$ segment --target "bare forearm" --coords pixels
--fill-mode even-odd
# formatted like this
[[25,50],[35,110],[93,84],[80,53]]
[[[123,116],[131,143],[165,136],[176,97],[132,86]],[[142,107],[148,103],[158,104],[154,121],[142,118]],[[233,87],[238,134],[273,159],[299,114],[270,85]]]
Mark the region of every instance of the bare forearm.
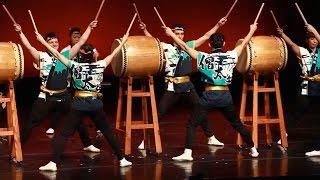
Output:
[[245,47],[247,45],[254,33],[255,32],[250,31],[244,39],[243,43]]
[[23,32],[19,32],[21,33],[19,35],[22,42],[27,49],[29,49],[33,48],[30,43],[26,37]]
[[115,49],[114,48],[113,52],[109,55],[112,56],[112,58],[118,54],[125,43],[127,41],[122,40],[122,41],[119,46]]
[[242,52],[245,46],[247,45],[254,33],[254,31],[250,31],[244,39],[240,45],[235,48],[236,51],[238,56],[240,56],[240,55]]
[[316,39],[317,39],[318,42],[320,42],[320,36],[318,32],[312,25],[308,24],[305,26],[307,30],[308,31],[314,34]]
[[293,51],[299,58],[300,56],[300,51],[299,46],[290,39],[287,35],[283,33],[281,36],[287,44]]
[[105,58],[104,61],[106,61],[107,67],[108,65],[111,61],[112,61],[113,57],[117,55],[118,54],[125,43],[127,41],[122,40],[122,41],[118,47],[112,51],[112,53]]
[[315,38],[316,38],[319,43],[320,41],[320,33],[319,35],[318,31],[316,31],[314,32]]
[[176,36],[175,35],[171,35],[171,36],[175,43],[179,46],[185,51],[187,51],[189,47],[188,46],[186,43]]
[[205,33],[204,37],[208,39],[210,38],[210,36],[216,32],[217,32],[217,31],[219,28],[220,27],[219,24],[216,24],[213,28],[206,33]]
[[82,35],[79,40],[80,43],[84,44],[88,39],[92,31],[92,29],[89,25],[86,30]]
[[152,37],[153,37],[149,32],[147,29],[144,29],[143,31],[145,35],[145,36]]
[[70,52],[70,57],[68,58],[73,59],[75,57],[80,49],[81,46],[86,42],[89,37],[91,33],[92,29],[89,25],[88,27],[81,37],[80,38],[79,42],[74,45],[71,49]]
[[287,36],[287,35],[283,33],[281,36],[287,44],[287,45],[291,47],[292,46],[296,44]]
[[198,54],[198,51],[195,50],[189,47],[186,43],[176,36],[177,35],[172,34],[171,36],[176,43],[185,51],[194,59],[196,59]]
[[63,64],[67,65],[68,60],[55,49],[49,45],[46,41],[40,41],[40,43],[44,45],[52,54],[60,60]]
[[208,40],[212,34],[214,34],[219,28],[220,27],[218,23],[214,26],[214,27],[207,32],[201,37],[195,41],[195,47],[199,47],[200,46]]
[[28,50],[30,52],[34,59],[34,62],[37,64],[39,64],[39,53],[30,43],[22,31],[19,34],[21,40],[23,44]]

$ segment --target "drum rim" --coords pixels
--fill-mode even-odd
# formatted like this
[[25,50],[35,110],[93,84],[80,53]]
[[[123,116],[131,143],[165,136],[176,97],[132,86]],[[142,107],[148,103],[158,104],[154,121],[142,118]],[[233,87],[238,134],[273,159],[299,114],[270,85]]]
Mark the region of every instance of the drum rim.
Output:
[[246,52],[247,50],[247,55],[249,54],[250,56],[249,55],[249,60],[248,64],[249,63],[245,72],[243,73],[245,74],[249,73],[251,71],[253,58],[253,53],[249,53],[252,52],[253,52],[252,47],[252,43],[254,42],[250,39],[249,43],[247,45]]
[[284,69],[286,67],[288,59],[288,51],[287,46],[283,38],[277,37],[275,38],[279,39],[282,44],[284,51],[284,62],[281,67],[280,69],[279,67],[279,71]]
[[[249,58],[248,57],[247,60],[249,59],[249,61],[250,62],[246,62],[247,67],[248,68],[243,71],[238,71],[243,74],[247,74],[252,72],[256,72],[253,70],[251,70],[252,66],[253,58],[254,54],[249,52],[251,52],[253,51],[252,46],[253,40],[251,39],[254,39],[258,37],[262,37],[264,36],[253,36],[249,41],[246,47],[246,51],[247,55],[249,54]],[[288,60],[288,49],[286,44],[283,38],[271,35],[269,36],[265,36],[265,37],[269,37],[276,38],[274,39],[282,45],[284,51],[282,52],[284,53],[283,58],[283,62],[277,69],[277,71],[281,71],[282,70],[286,67]],[[244,39],[239,39],[242,40]]]
[[127,48],[126,42],[122,47],[122,52],[123,58],[122,62],[123,60],[123,65],[121,69],[121,75],[120,75],[121,77],[125,75],[127,72],[128,61],[127,54],[127,50],[126,46]]
[[164,67],[163,68],[164,64],[164,53],[163,48],[159,39],[157,38],[155,38],[157,42],[159,54],[159,60],[160,58],[159,66],[160,66],[157,73],[162,72],[162,71]]
[[0,43],[6,44],[12,48],[14,59],[14,68],[15,66],[13,77],[8,77],[7,80],[13,80],[13,81],[18,79],[22,79],[24,76],[24,57],[23,50],[20,44],[19,43],[15,43],[11,41],[7,42],[2,42]]
[[[113,59],[112,62],[111,66],[112,66],[113,71],[114,75],[118,76],[118,77],[122,76],[125,72],[124,65],[124,63],[126,67],[127,66],[127,62],[126,64],[127,59],[125,55],[126,55],[126,52],[123,51],[127,51],[125,49],[125,44],[124,44],[121,49],[122,59],[121,57],[122,64],[121,62],[121,67],[120,72],[117,70],[120,70],[114,67],[117,66],[118,62],[117,64],[116,59]],[[117,38],[119,39],[115,39],[113,43],[117,42],[118,46],[121,44],[121,39],[123,38]],[[117,58],[115,57],[117,56],[113,57],[113,58]]]
[[[128,38],[128,42],[125,43],[121,49],[122,57],[120,61],[119,59],[116,64],[115,61],[112,62],[112,68],[115,75],[119,77],[124,77],[129,75],[130,77],[131,71],[131,59],[130,61],[131,55],[127,53],[131,53],[131,50],[127,49],[132,45],[129,42],[130,39],[133,38],[133,40],[137,40],[135,38],[141,37],[144,38],[148,38],[148,42],[152,40],[153,51],[158,54],[152,57],[159,59],[158,60],[157,62],[153,64],[154,68],[153,66],[152,72],[148,73],[148,76],[157,74],[163,70],[164,68],[165,60],[165,56],[163,50],[163,48],[161,42],[158,38],[146,36],[129,36]],[[119,44],[121,43],[120,39],[122,38],[118,38],[113,41]],[[115,66],[117,64],[119,64],[118,62],[122,62],[121,63],[116,69]],[[131,76],[138,77],[141,75],[135,74]],[[145,76],[147,75],[142,75]]]
[[[253,57],[252,53],[250,53],[252,50],[252,45],[250,45],[254,42],[250,39],[246,46],[244,46],[244,48],[241,53],[239,57],[238,55],[238,61],[236,66],[235,69],[242,74],[246,74],[249,73],[252,66],[252,61]],[[242,38],[238,40],[237,44],[238,46],[239,41],[243,41],[244,39]],[[239,62],[245,60],[245,63],[242,63],[245,65],[240,65],[241,63]],[[245,55],[243,54],[246,54],[246,58],[242,57]],[[243,66],[246,68],[240,68],[239,66],[243,67]]]
[[16,44],[18,45],[19,52],[18,50],[19,54],[19,56],[20,60],[19,63],[20,61],[20,68],[19,79],[23,78],[24,76],[24,56],[21,45],[20,44]]

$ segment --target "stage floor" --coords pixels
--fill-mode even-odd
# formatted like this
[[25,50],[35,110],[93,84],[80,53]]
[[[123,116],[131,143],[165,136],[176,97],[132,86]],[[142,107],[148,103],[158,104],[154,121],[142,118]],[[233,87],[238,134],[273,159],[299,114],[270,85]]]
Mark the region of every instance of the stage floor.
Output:
[[[306,121],[300,122],[299,127],[292,129],[288,129],[288,135],[289,146],[287,151],[274,143],[270,146],[266,145],[264,137],[264,128],[260,126],[259,133],[259,145],[258,150],[260,154],[258,158],[250,158],[248,149],[240,149],[236,144],[236,133],[219,112],[211,112],[209,118],[210,119],[217,138],[226,144],[222,147],[210,146],[206,145],[207,140],[200,128],[197,131],[193,152],[194,161],[190,162],[174,162],[171,158],[183,152],[185,135],[185,126],[188,118],[188,114],[186,111],[171,113],[160,121],[160,129],[163,151],[159,156],[154,153],[154,144],[149,151],[136,149],[142,138],[142,133],[139,131],[134,131],[133,136],[133,153],[128,157],[133,163],[132,167],[120,168],[114,155],[106,141],[96,138],[96,132],[90,121],[85,120],[93,141],[102,148],[102,153],[90,153],[82,151],[82,146],[77,133],[69,140],[63,158],[62,164],[58,165],[58,172],[42,172],[37,169],[51,160],[51,138],[46,135],[45,131],[50,121],[45,120],[41,125],[33,130],[32,136],[23,148],[24,159],[22,167],[18,167],[8,161],[7,142],[2,139],[0,146],[0,180],[39,179],[112,179],[149,179],[222,179],[278,179],[291,178],[295,176],[320,178],[320,157],[307,157],[304,155],[306,151],[311,151],[315,147],[319,147],[320,126],[315,115],[310,115]],[[272,129],[274,141],[278,140],[279,135],[278,131],[278,127],[274,125]],[[119,135],[123,148],[124,135]]]

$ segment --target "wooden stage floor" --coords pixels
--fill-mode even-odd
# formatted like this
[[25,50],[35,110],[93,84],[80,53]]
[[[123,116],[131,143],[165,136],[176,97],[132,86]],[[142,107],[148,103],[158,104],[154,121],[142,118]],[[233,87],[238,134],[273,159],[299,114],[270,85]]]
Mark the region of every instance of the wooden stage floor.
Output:
[[[134,131],[133,136],[133,153],[128,157],[133,163],[132,167],[120,168],[114,155],[106,141],[96,138],[96,132],[90,121],[85,120],[92,138],[95,143],[101,147],[102,153],[90,153],[82,151],[82,146],[77,133],[70,139],[64,154],[62,164],[58,166],[58,172],[40,172],[38,168],[50,161],[51,153],[51,138],[46,135],[45,131],[50,121],[46,120],[40,125],[33,130],[32,136],[23,148],[24,160],[21,167],[16,166],[8,161],[8,151],[6,139],[1,139],[0,150],[0,180],[41,179],[121,179],[129,180],[139,179],[169,179],[279,179],[290,179],[296,176],[312,178],[316,179],[320,177],[320,157],[305,157],[305,152],[319,146],[320,126],[315,115],[309,114],[304,121],[299,123],[298,128],[288,129],[288,135],[289,146],[287,150],[275,144],[267,147],[263,134],[265,130],[261,126],[259,141],[260,139],[258,150],[260,154],[258,158],[250,158],[248,149],[240,149],[236,144],[236,133],[219,112],[212,112],[209,117],[216,136],[220,140],[226,144],[222,147],[208,146],[206,137],[200,128],[197,131],[193,152],[194,161],[190,162],[174,162],[171,158],[183,152],[185,135],[185,127],[188,117],[188,113],[182,110],[181,112],[171,113],[163,118],[160,122],[160,130],[162,141],[163,153],[159,155],[154,154],[154,146],[151,147],[150,151],[136,149],[142,137],[142,133],[138,131]],[[277,126],[272,127],[274,141],[278,140],[279,135]],[[121,142],[123,148],[123,135],[120,135]],[[21,117],[20,120],[26,120]]]

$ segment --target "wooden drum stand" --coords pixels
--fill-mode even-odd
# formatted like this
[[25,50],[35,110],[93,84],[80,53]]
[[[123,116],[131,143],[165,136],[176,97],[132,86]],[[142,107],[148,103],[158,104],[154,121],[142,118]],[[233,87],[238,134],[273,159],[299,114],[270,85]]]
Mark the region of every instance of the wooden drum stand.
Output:
[[0,128],[0,137],[9,137],[9,144],[11,151],[11,155],[10,153],[11,158],[15,158],[15,160],[19,163],[21,163],[23,159],[22,154],[20,139],[19,125],[18,120],[16,104],[15,96],[14,85],[13,81],[9,81],[8,84],[8,91],[6,96],[0,96],[0,104],[2,103],[6,103],[6,107],[7,127],[5,128]]
[[[271,124],[278,124],[281,138],[282,146],[286,149],[288,146],[283,111],[280,91],[278,78],[279,78],[278,72],[271,73],[272,79],[271,85],[265,78],[262,82],[263,85],[259,85],[259,78],[261,75],[257,72],[253,72],[253,74],[248,76],[247,80],[244,76],[243,84],[241,100],[240,113],[240,118],[243,123],[252,126],[252,136],[255,147],[258,147],[258,125],[265,125],[266,140],[268,145],[271,145],[272,141],[272,137],[270,127]],[[270,93],[275,93],[276,102],[277,110],[277,117],[271,117],[270,105]],[[252,103],[252,110],[250,115],[246,115],[247,95],[248,91],[252,91],[252,95],[253,99]],[[264,95],[264,114],[259,117],[259,112],[258,94],[261,93]],[[241,146],[243,143],[241,136],[238,133],[237,140],[237,145]],[[253,82],[253,85],[249,85],[249,81]]]
[[[162,149],[159,129],[158,118],[156,103],[154,91],[154,85],[153,76],[149,76],[145,78],[137,78],[131,77],[121,78],[119,84],[119,91],[117,108],[116,123],[116,130],[121,132],[125,132],[125,155],[131,154],[132,130],[141,129],[143,130],[144,137],[145,141],[147,139],[146,132],[147,129],[153,129],[154,138],[155,142],[156,153],[162,153]],[[142,102],[142,119],[137,121],[132,121],[132,98],[135,97],[141,98]],[[126,120],[121,122],[122,118],[122,103],[125,98],[126,95]],[[133,90],[133,84],[134,80],[140,80],[141,84],[141,89]],[[150,122],[149,117],[148,108],[148,104],[147,99],[150,98],[151,102],[151,109],[152,119]],[[150,141],[148,138],[148,144],[150,147]],[[133,110],[137,112],[137,109]],[[122,130],[121,127],[125,127]]]

